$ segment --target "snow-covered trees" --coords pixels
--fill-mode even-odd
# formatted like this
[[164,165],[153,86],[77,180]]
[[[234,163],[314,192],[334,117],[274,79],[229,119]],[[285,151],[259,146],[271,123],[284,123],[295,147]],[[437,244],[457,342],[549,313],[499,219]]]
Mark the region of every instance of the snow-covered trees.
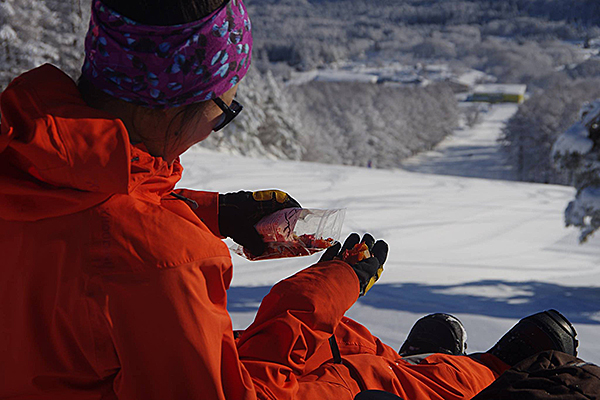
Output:
[[[448,134],[457,123],[458,113],[453,95],[445,86],[391,88],[384,85],[314,83],[299,87],[285,86],[281,80],[292,68],[307,69],[349,60],[397,60],[412,63],[433,61],[477,68],[494,75],[502,82],[529,82],[530,86],[545,87],[561,65],[581,62],[580,56],[563,42],[552,40],[591,37],[600,30],[585,23],[595,18],[581,10],[595,10],[595,2],[569,0],[471,0],[418,1],[414,0],[344,0],[343,4],[338,0],[247,0],[253,19],[255,42],[254,58],[256,69],[240,87],[240,101],[246,105],[245,113],[225,130],[209,138],[204,146],[244,154],[365,165],[369,163],[382,167],[396,166],[402,158],[430,148]],[[46,62],[52,62],[77,79],[83,54],[83,41],[89,16],[90,0],[0,0],[0,86],[4,87],[15,75]],[[534,96],[511,123],[511,133],[506,135],[507,147],[523,172],[523,179],[566,182],[568,178],[558,178],[549,171],[547,157],[553,136],[575,112],[572,106],[561,106]],[[568,95],[569,88],[546,92],[558,102],[577,103],[579,94]],[[591,60],[579,68],[567,70],[573,76],[593,75],[598,67]]]
[[239,99],[249,112],[244,111],[226,130],[212,134],[201,146],[238,154],[364,166],[371,165],[384,168],[398,166],[401,160],[417,152],[429,149],[451,133],[458,123],[459,113],[456,100],[450,88],[443,83],[424,87],[392,87],[362,83],[343,83],[313,82],[299,86],[286,87],[269,73],[260,75],[254,70],[246,78],[238,93]]
[[304,128],[295,107],[283,90],[283,85],[275,79],[271,73],[259,74],[255,69],[251,69],[238,91],[238,99],[244,106],[244,112],[225,129],[210,135],[208,139],[202,142],[201,146],[221,151],[252,156],[263,156],[284,159],[301,160],[304,156],[306,151],[302,138]]
[[562,74],[547,90],[539,91],[521,106],[518,112],[508,123],[503,132],[502,142],[512,164],[516,171],[518,180],[545,183],[572,184],[572,177],[569,171],[554,169],[551,157],[552,146],[558,136],[568,128],[577,117],[578,110],[583,102],[592,100],[600,95],[600,79],[590,79],[574,81],[570,81],[567,76]]
[[55,64],[76,78],[81,65],[83,43],[89,12],[89,0],[1,0],[0,5],[0,61],[3,65],[0,69],[0,86],[4,87],[16,76],[22,72],[48,62]]
[[371,162],[373,166],[385,168],[398,166],[401,160],[418,152],[430,149],[450,133],[457,126],[459,114],[456,100],[450,88],[444,84],[437,84],[424,87],[392,87],[362,83],[312,82],[308,84],[291,88],[294,103],[299,109],[305,129],[303,139],[310,141],[306,144],[307,152],[303,159],[353,165],[367,166]]
[[598,145],[600,141],[600,98],[590,103],[584,103],[580,111],[578,120],[557,139],[553,147],[552,156],[558,170],[567,171],[573,178],[573,183],[577,190],[576,198],[570,202],[565,212],[565,224],[576,226],[581,229],[580,241],[584,242],[595,232],[600,228],[600,149]]
[[[423,59],[456,59],[473,67],[480,65],[487,69],[495,60],[487,60],[498,52],[503,53],[495,59],[501,63],[493,70],[501,79],[512,71],[516,76],[520,67],[516,61],[524,61],[529,66],[548,55],[546,49],[552,46],[548,43],[535,46],[537,42],[553,39],[566,40],[579,40],[600,35],[600,29],[593,23],[595,16],[589,13],[598,8],[592,3],[579,1],[553,0],[474,0],[470,1],[456,0],[430,1],[404,0],[344,0],[343,5],[340,1],[284,2],[272,0],[251,0],[250,5],[255,28],[261,32],[256,38],[259,51],[256,57],[264,61],[285,62],[297,69],[310,69],[343,59],[394,59],[428,61]],[[551,72],[552,66],[556,66],[559,57],[549,53],[550,59],[539,66],[536,75]],[[493,43],[494,52],[485,52],[491,47],[487,40],[495,36],[503,39]],[[514,52],[516,60],[510,60],[509,54]],[[520,39],[517,46],[512,38]]]

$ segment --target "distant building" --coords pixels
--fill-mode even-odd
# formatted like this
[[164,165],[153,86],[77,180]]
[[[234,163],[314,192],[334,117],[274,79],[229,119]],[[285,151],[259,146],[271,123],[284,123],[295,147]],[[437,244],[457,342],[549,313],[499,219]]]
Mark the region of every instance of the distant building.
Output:
[[503,102],[522,103],[525,98],[525,94],[527,89],[527,85],[515,84],[486,84],[482,85],[477,85],[474,89],[473,94],[469,100],[473,101],[494,103]]
[[333,70],[318,70],[314,80],[324,82],[355,82],[375,84],[378,82],[378,76],[376,75],[362,73],[358,73],[353,71]]

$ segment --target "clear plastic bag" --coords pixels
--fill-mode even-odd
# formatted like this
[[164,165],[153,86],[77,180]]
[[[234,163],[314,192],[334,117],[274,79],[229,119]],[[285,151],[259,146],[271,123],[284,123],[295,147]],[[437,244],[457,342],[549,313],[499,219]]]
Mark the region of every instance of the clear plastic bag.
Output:
[[232,250],[237,254],[250,260],[259,260],[303,256],[310,255],[329,247],[339,240],[346,209],[315,209],[287,208],[274,213],[261,220],[254,226],[263,239],[266,245],[266,250],[261,256],[255,256],[241,246],[235,246]]

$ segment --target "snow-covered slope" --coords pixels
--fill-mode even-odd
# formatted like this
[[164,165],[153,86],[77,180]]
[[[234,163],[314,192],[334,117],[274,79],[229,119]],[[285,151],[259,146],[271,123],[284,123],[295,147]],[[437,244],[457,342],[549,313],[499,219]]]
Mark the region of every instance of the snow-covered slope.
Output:
[[[376,286],[349,311],[348,315],[363,323],[390,345],[399,347],[415,320],[428,313],[442,311],[453,313],[463,320],[469,334],[469,350],[476,351],[486,350],[521,317],[548,308],[557,308],[576,324],[581,341],[580,355],[592,362],[600,363],[600,240],[594,237],[585,245],[578,245],[578,230],[563,228],[563,209],[575,190],[566,187],[435,175],[396,170],[392,171],[297,162],[253,159],[214,153],[200,149],[192,149],[181,158],[186,169],[180,186],[224,192],[243,189],[280,188],[292,193],[306,208],[347,208],[343,234],[368,231],[390,243],[391,250],[384,274]],[[250,263],[234,254],[235,271],[233,285],[229,292],[229,308],[236,328],[241,329],[250,323],[262,298],[273,284],[318,260],[318,256]]]
[[[511,170],[511,166],[506,158],[506,154],[502,152],[498,137],[505,124],[518,110],[518,104],[497,104],[486,109],[481,103],[481,122],[471,127],[465,126],[446,138],[432,151],[419,154],[406,160],[402,163],[404,168],[410,171],[443,175],[465,176],[492,179],[516,180],[515,173]],[[462,103],[466,105],[470,103]]]

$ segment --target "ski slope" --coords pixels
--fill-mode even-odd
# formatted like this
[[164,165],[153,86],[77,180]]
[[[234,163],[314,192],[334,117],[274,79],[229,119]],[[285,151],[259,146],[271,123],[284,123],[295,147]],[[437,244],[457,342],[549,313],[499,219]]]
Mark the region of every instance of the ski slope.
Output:
[[483,114],[482,122],[472,127],[466,127],[456,130],[453,135],[444,140],[432,151],[419,154],[404,161],[403,166],[408,171],[491,179],[516,180],[515,175],[508,164],[497,140],[506,121],[515,114],[518,109],[518,104],[496,104]]
[[[384,274],[372,290],[349,310],[348,315],[362,323],[389,345],[399,348],[414,322],[423,315],[434,312],[449,312],[459,317],[467,327],[469,351],[485,351],[520,318],[543,309],[556,308],[574,322],[579,334],[581,358],[600,364],[600,239],[594,237],[585,245],[578,245],[578,230],[564,228],[563,210],[573,195],[573,189],[559,186],[523,183],[494,179],[482,179],[398,170],[376,170],[353,167],[245,158],[194,148],[183,155],[182,162],[186,169],[180,187],[223,192],[275,188],[286,190],[308,208],[348,208],[342,235],[367,232],[390,243],[390,253]],[[318,255],[291,259],[250,262],[234,254],[234,277],[228,301],[235,329],[243,329],[251,322],[262,298],[273,284],[318,260]],[[498,115],[492,111],[489,118],[498,120]]]

